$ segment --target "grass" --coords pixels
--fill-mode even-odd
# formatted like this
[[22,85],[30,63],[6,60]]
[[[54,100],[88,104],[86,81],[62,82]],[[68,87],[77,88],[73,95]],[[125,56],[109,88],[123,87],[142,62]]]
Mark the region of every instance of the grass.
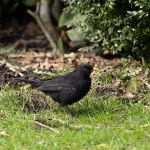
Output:
[[[1,96],[0,104],[0,132],[4,131],[9,135],[1,135],[0,145],[0,149],[20,150],[21,149],[25,150],[34,149],[44,150],[45,149],[57,150],[71,149],[76,150],[80,150],[87,149],[85,150],[109,149],[113,150],[124,149],[148,150],[150,143],[150,110],[145,107],[140,103],[134,104],[126,104],[122,103],[115,97],[111,97],[104,101],[100,98],[97,98],[93,95],[89,93],[83,100],[70,106],[71,111],[74,115],[72,120],[68,120],[58,105],[53,102],[50,102],[54,105],[53,108],[43,110],[35,114],[22,111],[22,106],[19,107],[16,97],[11,93],[15,93],[13,89],[9,89],[4,92]],[[36,114],[36,118],[46,121],[46,123],[56,130],[60,131],[60,134],[54,132],[47,129],[41,127],[37,127],[33,121]],[[63,120],[67,123],[65,125],[51,120],[50,119],[55,117],[55,118]]]
[[[93,77],[95,84],[93,84],[93,90],[90,91],[87,96],[77,103],[76,103],[69,107],[74,117],[70,120],[65,116],[62,109],[57,105],[59,104],[53,102],[49,97],[45,99],[50,102],[51,108],[42,110],[36,113],[31,112],[23,111],[26,103],[26,99],[30,100],[31,95],[34,90],[29,90],[25,91],[21,90],[16,92],[13,88],[8,87],[4,87],[0,94],[0,134],[1,138],[0,143],[0,149],[17,150],[31,150],[29,149],[38,150],[97,150],[101,149],[112,150],[149,150],[150,140],[150,109],[149,105],[145,106],[140,101],[135,104],[131,102],[127,103],[124,103],[115,96],[107,96],[107,98],[103,98],[102,96],[95,96],[95,90],[96,84],[103,84],[103,83],[113,79],[114,75],[112,73],[108,74],[105,71],[104,75],[108,77],[103,77],[103,73],[99,73],[97,77],[96,73]],[[141,88],[137,88],[141,83],[138,79],[134,80],[132,75],[132,85],[128,79],[124,86],[135,91]],[[48,129],[35,125],[35,117],[39,121],[47,125],[60,132],[59,134],[52,131]],[[149,100],[150,98],[149,94],[143,94],[145,99]],[[127,74],[120,74],[121,77]],[[19,93],[20,98],[18,97],[17,93]],[[5,135],[2,131],[6,131]],[[54,117],[56,120],[52,120]],[[21,99],[22,101],[20,104]]]

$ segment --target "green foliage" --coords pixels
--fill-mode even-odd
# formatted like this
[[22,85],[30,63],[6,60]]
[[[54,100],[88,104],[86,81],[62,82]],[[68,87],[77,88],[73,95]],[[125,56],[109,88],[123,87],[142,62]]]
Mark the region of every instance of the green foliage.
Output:
[[84,37],[83,33],[77,32],[82,29],[79,28],[81,27],[77,27],[68,31],[67,32],[68,37],[72,40],[79,41],[83,41],[85,39],[85,35]]
[[[83,21],[82,20],[82,16],[79,14],[71,13],[71,11],[68,11],[64,10],[60,17],[59,21],[58,25],[59,23],[59,27],[65,26],[70,27],[74,25],[75,27],[76,23],[77,22]],[[76,27],[71,29],[67,31],[67,34],[71,41],[72,40],[74,42],[73,45],[72,43],[72,47],[76,47],[76,45],[74,43],[75,43],[76,41],[78,46],[79,44],[78,42],[84,42],[85,38],[85,35],[81,32],[81,28],[78,26]],[[59,39],[58,43],[59,42],[58,48],[60,44],[61,46],[60,41]]]
[[14,47],[11,47],[7,48],[0,48],[0,54],[4,54],[2,55],[9,54],[14,52],[18,52],[17,51]]
[[64,10],[61,15],[59,21],[59,27],[66,26],[64,25],[69,26],[70,26],[74,24],[75,22],[73,21],[81,21],[82,20],[82,16],[79,14],[71,13],[71,11],[68,11]]
[[124,58],[120,60],[122,60],[122,63],[125,59],[125,63],[126,62],[128,63],[123,64],[123,66],[119,74],[120,74],[120,77],[118,77],[122,80],[128,79],[139,75],[141,73],[142,69],[141,67],[137,67],[126,61],[128,61],[128,60]]
[[80,27],[86,38],[91,42],[98,43],[99,47],[100,47],[101,51],[108,50],[114,54],[119,54],[125,57],[130,54],[132,57],[141,59],[142,57],[147,61],[149,61],[150,51],[149,52],[150,44],[150,16],[149,12],[150,12],[150,0],[124,0],[120,1],[112,0],[101,0],[103,1],[97,0],[92,1],[90,0],[83,1],[73,0],[69,0],[70,6],[66,9],[71,11],[76,14],[81,14],[83,19],[80,21],[76,22],[76,25]]

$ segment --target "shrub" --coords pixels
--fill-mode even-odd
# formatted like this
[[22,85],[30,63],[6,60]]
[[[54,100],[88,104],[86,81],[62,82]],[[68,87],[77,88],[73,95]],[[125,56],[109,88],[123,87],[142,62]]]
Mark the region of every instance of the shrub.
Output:
[[148,61],[150,61],[149,57],[150,55],[150,0],[124,0],[120,1],[114,0],[85,0],[87,1],[81,0],[68,0],[69,6],[67,9],[71,10],[74,13],[81,14],[83,18],[82,21],[77,21],[76,25],[82,28],[82,33],[84,33],[86,38],[91,42],[93,42],[100,47],[100,51],[108,50],[114,54],[118,54],[124,57],[130,55],[135,58],[143,58]]

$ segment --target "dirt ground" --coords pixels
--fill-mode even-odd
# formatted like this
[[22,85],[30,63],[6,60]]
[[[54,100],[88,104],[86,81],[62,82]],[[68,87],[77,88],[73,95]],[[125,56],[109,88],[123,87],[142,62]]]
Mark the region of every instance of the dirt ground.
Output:
[[37,25],[33,22],[31,22],[24,26],[19,26],[16,22],[12,22],[10,28],[4,29],[0,29],[0,75],[1,77],[0,82],[0,86],[1,86],[7,83],[10,85],[15,83],[12,80],[12,78],[19,77],[34,79],[38,79],[42,77],[32,72],[38,70],[56,72],[68,68],[73,68],[82,63],[89,63],[94,66],[102,68],[108,68],[115,69],[121,66],[122,66],[120,59],[113,56],[107,53],[102,56],[97,56],[94,54],[90,52],[91,53],[79,52],[74,52],[70,50],[70,47],[68,47],[68,53],[63,55],[55,56],[53,55],[51,47],[49,43],[46,38]]

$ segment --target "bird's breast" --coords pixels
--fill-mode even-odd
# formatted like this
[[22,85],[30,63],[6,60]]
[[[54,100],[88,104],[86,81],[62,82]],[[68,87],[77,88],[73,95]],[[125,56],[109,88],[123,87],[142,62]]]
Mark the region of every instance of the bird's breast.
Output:
[[82,80],[78,80],[76,84],[76,90],[80,93],[87,93],[89,90],[91,86],[91,81],[90,80],[86,81]]

